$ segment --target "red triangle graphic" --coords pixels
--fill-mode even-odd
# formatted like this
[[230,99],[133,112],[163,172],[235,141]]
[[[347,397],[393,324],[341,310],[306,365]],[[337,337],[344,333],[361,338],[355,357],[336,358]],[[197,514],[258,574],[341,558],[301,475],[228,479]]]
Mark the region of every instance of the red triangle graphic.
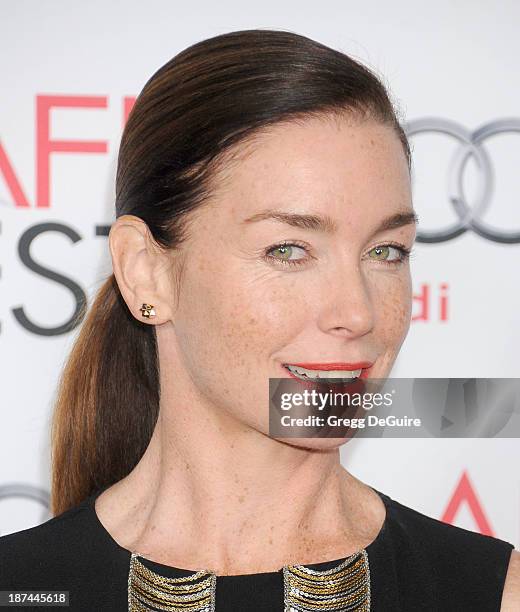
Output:
[[452,496],[440,520],[447,523],[452,524],[461,504],[466,501],[474,518],[479,531],[485,535],[489,535],[494,537],[494,533],[488,520],[484,513],[482,504],[478,498],[473,486],[470,481],[466,471],[464,470]]

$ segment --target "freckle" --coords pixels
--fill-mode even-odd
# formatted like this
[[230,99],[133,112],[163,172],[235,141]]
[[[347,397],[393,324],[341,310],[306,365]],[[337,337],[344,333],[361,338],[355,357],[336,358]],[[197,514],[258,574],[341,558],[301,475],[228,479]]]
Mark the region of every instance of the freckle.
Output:
[[238,498],[239,503],[243,503],[245,498],[244,497],[243,495],[240,495]]

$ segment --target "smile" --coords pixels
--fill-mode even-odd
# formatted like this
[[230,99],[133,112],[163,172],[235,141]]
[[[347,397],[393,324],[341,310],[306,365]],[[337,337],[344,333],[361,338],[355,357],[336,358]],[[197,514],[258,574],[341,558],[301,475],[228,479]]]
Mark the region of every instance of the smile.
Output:
[[302,380],[320,381],[345,383],[351,382],[359,377],[362,371],[362,368],[350,370],[340,369],[328,369],[324,370],[320,369],[310,369],[288,364],[283,364],[293,375]]

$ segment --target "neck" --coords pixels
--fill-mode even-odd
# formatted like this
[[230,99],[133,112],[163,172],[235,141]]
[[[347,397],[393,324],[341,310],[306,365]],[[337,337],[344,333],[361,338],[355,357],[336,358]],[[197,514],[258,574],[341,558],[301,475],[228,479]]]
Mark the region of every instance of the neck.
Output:
[[120,545],[158,563],[191,570],[206,569],[220,575],[276,571],[284,565],[295,563],[309,564],[343,557],[362,548],[375,537],[383,521],[381,500],[371,489],[352,476],[341,466],[339,450],[311,450],[276,440],[239,422],[224,410],[217,410],[197,397],[180,397],[170,391],[176,386],[167,384],[163,387],[159,417],[150,443],[140,462],[128,476],[111,487],[99,498],[96,507],[99,518]]

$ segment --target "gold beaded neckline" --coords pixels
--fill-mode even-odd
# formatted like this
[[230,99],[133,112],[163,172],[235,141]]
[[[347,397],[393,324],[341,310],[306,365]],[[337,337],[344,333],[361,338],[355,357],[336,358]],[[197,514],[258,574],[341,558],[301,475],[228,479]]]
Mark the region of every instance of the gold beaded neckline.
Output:
[[[318,611],[337,612],[353,611],[362,612],[370,612],[370,572],[367,551],[363,549],[345,558],[338,566],[325,570],[317,570],[301,565],[288,565],[283,567],[283,606],[279,612],[314,612]],[[173,612],[215,612],[217,576],[213,573],[203,570],[181,577],[166,577],[152,570],[141,562],[137,553],[133,552],[131,556],[128,580],[128,612],[168,611]]]

